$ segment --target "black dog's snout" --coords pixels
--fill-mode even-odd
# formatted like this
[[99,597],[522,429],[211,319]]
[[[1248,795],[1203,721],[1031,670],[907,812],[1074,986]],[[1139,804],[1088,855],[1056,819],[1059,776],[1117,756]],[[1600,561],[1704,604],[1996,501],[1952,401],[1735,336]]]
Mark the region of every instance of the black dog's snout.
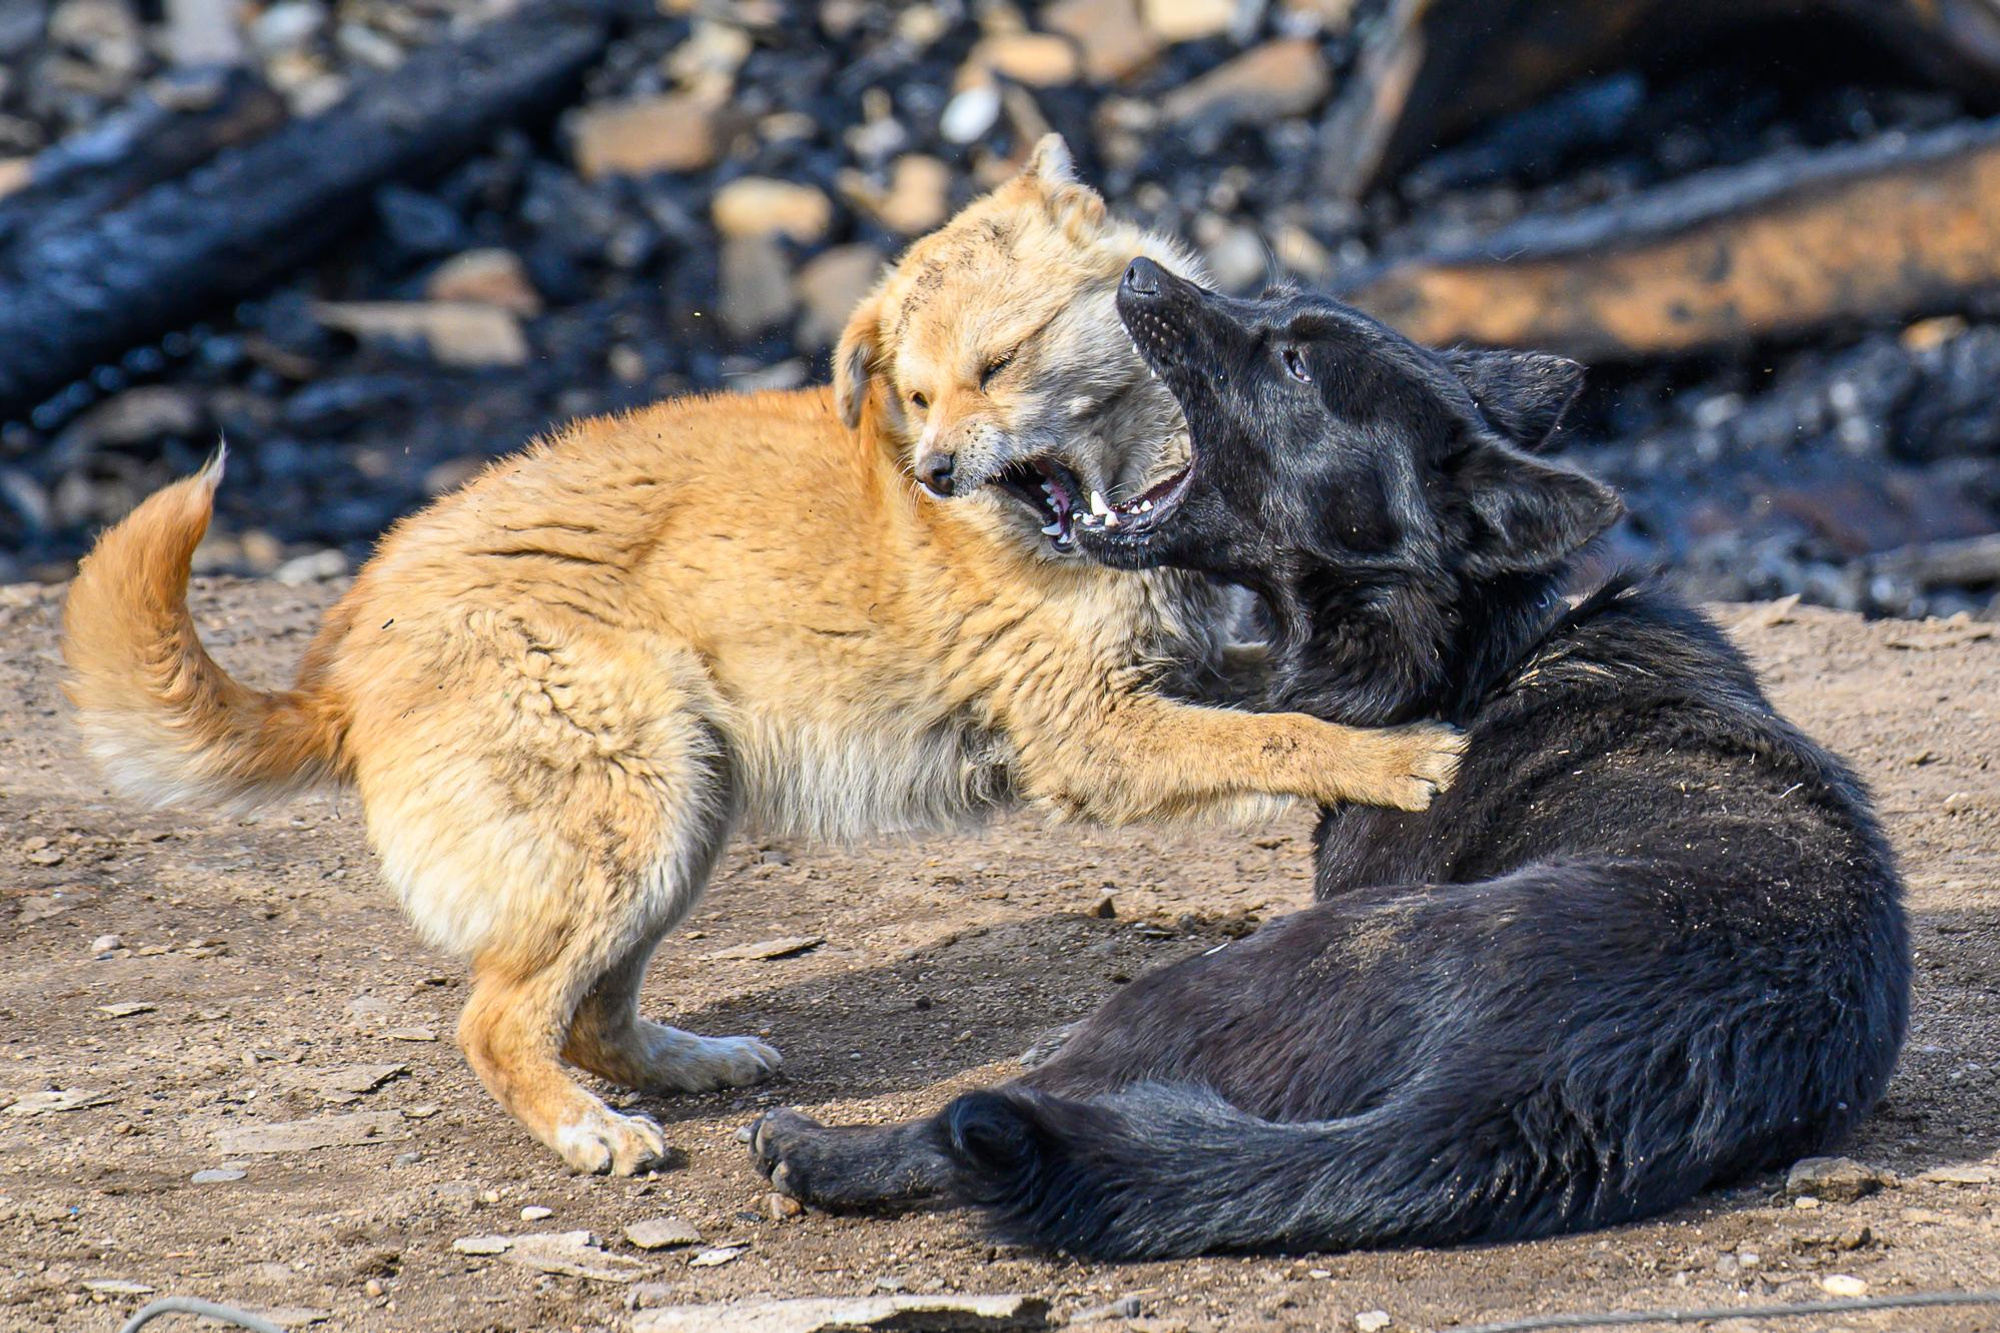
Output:
[[1158,264],[1145,257],[1133,259],[1124,274],[1122,284],[1125,291],[1138,296],[1147,297],[1159,295],[1162,272]]
[[950,496],[954,489],[955,456],[950,454],[934,454],[920,462],[920,478],[930,491],[939,496]]

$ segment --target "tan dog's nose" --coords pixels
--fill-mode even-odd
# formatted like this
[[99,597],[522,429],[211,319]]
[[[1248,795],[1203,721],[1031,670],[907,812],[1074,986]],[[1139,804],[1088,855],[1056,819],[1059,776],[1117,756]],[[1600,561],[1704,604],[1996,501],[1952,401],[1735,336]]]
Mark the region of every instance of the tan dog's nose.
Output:
[[921,484],[936,498],[949,498],[954,492],[955,455],[947,453],[930,453],[917,460],[916,474]]

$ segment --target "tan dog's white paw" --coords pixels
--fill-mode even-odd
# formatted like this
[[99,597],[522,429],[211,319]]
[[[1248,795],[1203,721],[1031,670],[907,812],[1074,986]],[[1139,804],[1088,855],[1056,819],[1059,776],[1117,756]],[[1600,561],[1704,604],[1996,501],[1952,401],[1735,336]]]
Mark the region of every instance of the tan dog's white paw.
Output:
[[580,1173],[628,1176],[663,1163],[667,1155],[666,1139],[660,1126],[645,1116],[619,1114],[600,1104],[589,1109],[582,1117],[558,1128],[552,1146],[572,1169]]

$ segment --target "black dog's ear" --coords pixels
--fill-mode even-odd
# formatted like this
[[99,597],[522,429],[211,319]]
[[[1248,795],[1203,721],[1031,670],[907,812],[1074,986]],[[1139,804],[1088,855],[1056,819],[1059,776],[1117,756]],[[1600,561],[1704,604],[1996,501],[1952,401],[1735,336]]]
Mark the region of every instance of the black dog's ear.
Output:
[[1546,441],[1583,385],[1584,367],[1568,358],[1548,354],[1456,349],[1442,352],[1445,361],[1469,391],[1491,425],[1514,443],[1532,450]]
[[1448,467],[1463,502],[1471,509],[1477,529],[1467,543],[1468,567],[1478,575],[1547,571],[1609,527],[1624,511],[1616,491],[1579,472],[1538,459],[1504,445],[1481,443],[1459,455]]

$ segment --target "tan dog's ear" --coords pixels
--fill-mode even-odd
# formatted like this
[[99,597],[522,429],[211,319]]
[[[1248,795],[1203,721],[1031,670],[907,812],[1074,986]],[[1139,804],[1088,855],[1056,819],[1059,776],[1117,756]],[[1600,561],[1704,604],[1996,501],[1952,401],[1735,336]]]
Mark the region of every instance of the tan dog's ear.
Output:
[[873,378],[881,369],[881,320],[885,306],[885,283],[869,293],[852,314],[840,338],[833,359],[833,372],[836,408],[844,424],[850,429],[858,427]]
[[1074,241],[1087,242],[1105,223],[1107,210],[1104,199],[1078,178],[1073,157],[1063,137],[1053,132],[1043,136],[1036,145],[1018,179],[1033,186],[1042,194],[1056,222]]
[[1073,157],[1062,135],[1051,131],[1037,142],[1022,172],[1024,176],[1037,180],[1051,193],[1064,186],[1079,185]]

